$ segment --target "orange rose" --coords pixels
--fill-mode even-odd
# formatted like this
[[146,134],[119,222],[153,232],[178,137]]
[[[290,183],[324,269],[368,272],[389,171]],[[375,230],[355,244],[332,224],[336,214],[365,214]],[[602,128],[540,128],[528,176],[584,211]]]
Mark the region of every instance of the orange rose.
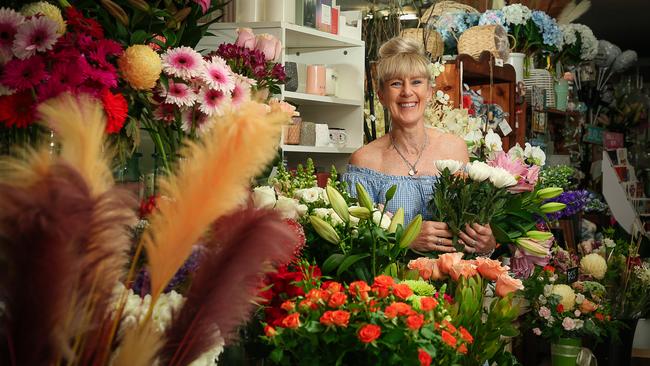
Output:
[[264,328],[264,332],[267,337],[273,337],[277,334],[276,330],[272,327],[268,325],[267,324]]
[[372,324],[367,324],[360,328],[357,334],[361,342],[366,343],[370,343],[374,341],[380,337],[381,333],[381,329],[379,326]]
[[331,318],[334,324],[341,327],[347,327],[349,322],[350,317],[350,313],[346,311],[342,310],[337,310],[332,312]]
[[373,299],[368,302],[368,307],[370,312],[377,312],[378,309],[379,311],[379,307],[377,305],[377,301]]
[[430,355],[426,351],[422,349],[418,349],[418,359],[420,363],[420,366],[430,366],[432,361],[432,359]]
[[333,315],[333,311],[325,311],[321,317],[320,318],[320,323],[326,326],[331,326],[334,324]]
[[293,329],[297,328],[300,326],[299,313],[294,313],[287,316],[283,319],[281,323],[283,327]]
[[409,316],[406,320],[406,324],[409,329],[414,330],[418,330],[423,325],[424,321],[424,315],[420,314],[416,314],[418,315],[413,315]]
[[332,281],[328,281],[323,284],[322,288],[332,294],[343,291],[343,287],[340,283]]
[[378,286],[387,287],[391,287],[395,284],[393,278],[389,276],[385,275],[380,275],[376,277],[375,277],[374,281],[373,286],[377,285]]
[[478,257],[476,260],[477,269],[481,276],[492,281],[496,281],[501,274],[507,273],[508,269],[507,267],[503,267],[499,261],[486,258],[482,257]]
[[393,294],[397,297],[404,300],[413,295],[413,292],[408,285],[404,284],[398,284],[393,287]]
[[503,274],[498,277],[496,283],[496,287],[495,292],[497,296],[503,297],[514,291],[519,290],[523,290],[524,288],[521,280],[515,279],[511,277],[507,274]]
[[403,316],[407,315],[411,315],[414,313],[410,305],[406,304],[402,302],[396,302],[391,304],[385,308],[384,313],[387,318],[391,319],[399,315]]
[[439,256],[437,262],[436,262],[439,269],[442,274],[450,274],[451,269],[454,265],[458,264],[463,256],[463,253],[457,252],[455,253],[446,253]]
[[355,281],[349,284],[349,292],[353,295],[358,296],[362,299],[364,299],[364,300],[368,298],[368,293],[371,289],[365,281]]
[[449,273],[451,277],[454,281],[458,281],[462,277],[469,278],[478,274],[476,265],[473,264],[467,261],[461,261],[451,267]]
[[468,350],[466,344],[462,344],[458,347],[457,351],[462,354],[467,354]]
[[583,313],[587,314],[594,311],[598,308],[598,305],[594,303],[589,300],[585,299],[580,305],[580,311]]
[[471,335],[467,329],[462,326],[460,326],[459,329],[461,336],[462,339],[471,344],[474,340],[472,335]]
[[317,304],[308,299],[304,299],[299,303],[299,307],[306,310],[306,309],[310,309],[315,310],[318,308]]
[[456,333],[457,331],[456,327],[448,321],[447,320],[443,320],[442,324],[448,331],[452,333]]
[[283,302],[280,307],[284,310],[288,312],[293,311],[295,308],[295,303],[292,301],[288,300],[284,302]]
[[311,301],[315,303],[316,303],[320,300],[322,300],[326,302],[328,301],[330,295],[327,291],[319,289],[312,289],[307,293],[306,298]]
[[337,292],[333,294],[332,294],[328,302],[328,306],[332,307],[333,308],[337,308],[345,304],[347,300],[347,296],[345,293],[341,292]]
[[457,339],[451,334],[447,331],[446,330],[442,330],[441,334],[443,342],[451,347],[455,348],[456,347]]
[[424,311],[430,311],[436,308],[438,304],[437,300],[431,297],[423,297],[421,298],[420,299],[420,308]]

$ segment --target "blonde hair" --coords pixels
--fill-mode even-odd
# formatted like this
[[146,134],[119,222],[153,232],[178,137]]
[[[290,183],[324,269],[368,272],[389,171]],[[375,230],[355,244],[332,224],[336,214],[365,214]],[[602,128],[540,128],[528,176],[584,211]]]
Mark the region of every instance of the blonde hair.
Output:
[[389,40],[382,45],[379,50],[379,58],[377,66],[377,76],[379,83],[378,87],[382,88],[385,81],[396,78],[400,78],[412,76],[418,76],[425,77],[428,81],[431,76],[429,65],[430,63],[424,52],[424,47],[415,40],[398,36]]

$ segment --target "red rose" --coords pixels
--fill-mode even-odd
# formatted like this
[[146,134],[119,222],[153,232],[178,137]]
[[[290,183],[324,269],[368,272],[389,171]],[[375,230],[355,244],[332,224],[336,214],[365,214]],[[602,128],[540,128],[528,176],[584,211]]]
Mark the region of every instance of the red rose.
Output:
[[268,325],[267,324],[264,328],[264,332],[267,337],[273,337],[277,334],[276,330],[272,327]]
[[355,281],[349,284],[349,292],[353,295],[358,296],[362,299],[364,299],[364,300],[368,298],[368,293],[371,289],[369,285],[364,281]]
[[377,286],[373,285],[372,287],[372,291],[375,293],[376,297],[381,298],[387,298],[390,293],[390,288]]
[[594,317],[600,321],[604,321],[605,320],[605,316],[602,313],[596,312],[594,316],[596,316]]
[[424,317],[421,313],[416,315],[412,315],[410,316],[406,319],[406,323],[409,329],[413,330],[417,330],[423,325],[424,321]]
[[332,294],[328,302],[328,306],[332,307],[333,308],[337,308],[345,304],[347,300],[347,296],[345,293],[339,292],[335,292],[337,293]]
[[422,349],[418,349],[418,359],[420,363],[421,366],[428,366],[431,364],[432,360],[431,356],[427,352]]
[[367,324],[360,328],[357,335],[361,342],[366,343],[370,343],[374,341],[380,337],[381,333],[381,329],[379,326],[372,324]]
[[457,331],[456,327],[448,321],[447,320],[443,320],[442,324],[448,331],[452,333],[456,333]]
[[288,312],[294,310],[295,308],[295,303],[292,301],[288,300],[284,302],[283,302],[280,307],[284,310]]
[[404,284],[398,284],[393,287],[393,294],[397,297],[404,300],[413,295],[413,292],[408,285]]
[[342,310],[337,310],[332,312],[331,318],[334,324],[337,326],[343,327],[347,327],[349,322],[350,317],[350,313],[346,311]]
[[300,326],[299,313],[294,313],[285,317],[282,321],[282,326],[286,328],[294,329],[299,327]]
[[377,301],[373,299],[369,301],[368,304],[369,311],[374,312],[375,312],[380,309],[379,308],[377,305]]
[[423,311],[430,311],[436,308],[438,304],[437,300],[431,297],[423,297],[421,298],[420,299],[420,306]]
[[553,273],[555,272],[555,268],[554,267],[550,265],[547,265],[543,267],[543,270],[546,271]]
[[304,299],[299,303],[299,307],[306,310],[306,309],[310,309],[315,310],[318,308],[317,304],[308,299]]
[[564,306],[562,304],[558,304],[556,308],[557,312],[562,313],[564,312]]
[[323,314],[320,318],[320,323],[326,326],[331,326],[334,324],[333,317],[333,311],[327,311],[323,313]]
[[446,330],[442,330],[441,334],[443,342],[451,347],[455,348],[456,347],[457,339],[447,331]]
[[459,329],[461,336],[462,339],[471,344],[474,340],[473,337],[465,327],[460,326]]
[[276,327],[282,325],[282,321],[286,315],[287,315],[285,311],[276,307],[269,307],[265,309],[266,318],[266,322],[272,326]]
[[406,304],[402,302],[395,302],[386,307],[384,313],[389,319],[393,318],[398,315],[403,316],[407,316],[415,314],[410,305]]
[[328,291],[317,289],[313,289],[309,291],[309,292],[306,296],[307,299],[315,303],[316,303],[320,300],[326,301],[329,299],[330,295]]

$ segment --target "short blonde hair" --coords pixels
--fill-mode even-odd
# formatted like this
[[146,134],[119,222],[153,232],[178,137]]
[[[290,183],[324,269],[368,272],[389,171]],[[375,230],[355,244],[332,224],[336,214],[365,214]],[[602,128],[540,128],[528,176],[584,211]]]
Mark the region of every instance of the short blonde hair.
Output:
[[424,47],[415,40],[398,36],[389,40],[382,45],[379,50],[379,58],[377,66],[377,76],[379,83],[378,87],[382,88],[385,81],[396,78],[413,77],[411,76],[424,77],[429,80],[431,76],[429,65],[430,63],[424,52]]

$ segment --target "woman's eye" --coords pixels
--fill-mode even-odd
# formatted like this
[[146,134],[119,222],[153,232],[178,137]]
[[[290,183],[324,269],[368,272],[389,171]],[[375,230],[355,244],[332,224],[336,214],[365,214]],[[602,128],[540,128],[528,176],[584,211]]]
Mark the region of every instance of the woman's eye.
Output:
[[413,79],[412,84],[417,85],[422,84],[422,80],[418,79],[415,80],[414,81]]
[[396,87],[401,87],[402,83],[400,82],[396,82],[398,81],[391,83],[391,86]]

